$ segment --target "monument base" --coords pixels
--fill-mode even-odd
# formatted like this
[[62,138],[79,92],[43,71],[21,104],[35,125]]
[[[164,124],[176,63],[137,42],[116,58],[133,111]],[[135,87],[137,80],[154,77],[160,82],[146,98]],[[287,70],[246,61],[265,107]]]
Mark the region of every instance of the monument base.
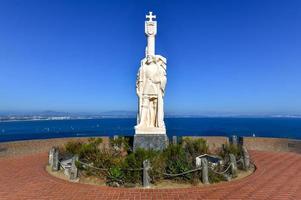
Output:
[[138,148],[150,149],[157,150],[161,150],[165,149],[168,145],[168,138],[166,134],[162,134],[160,133],[158,134],[135,134],[134,136],[134,140],[133,147],[134,151]]

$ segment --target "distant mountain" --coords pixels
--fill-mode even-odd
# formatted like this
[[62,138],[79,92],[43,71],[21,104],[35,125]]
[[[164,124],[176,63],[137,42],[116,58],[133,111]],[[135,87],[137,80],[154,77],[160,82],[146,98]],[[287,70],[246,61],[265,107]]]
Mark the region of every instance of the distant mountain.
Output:
[[67,112],[61,112],[57,111],[45,110],[47,111],[43,111],[39,113],[35,113],[35,115],[48,116],[70,116],[71,114]]

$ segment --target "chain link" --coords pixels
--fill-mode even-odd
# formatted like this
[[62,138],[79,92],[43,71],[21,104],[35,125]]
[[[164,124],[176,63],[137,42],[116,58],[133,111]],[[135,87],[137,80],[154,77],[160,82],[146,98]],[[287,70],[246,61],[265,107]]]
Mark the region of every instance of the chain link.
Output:
[[198,168],[184,172],[176,174],[174,174],[162,173],[163,175],[168,176],[174,177],[183,175],[193,172],[198,171],[202,169],[202,167]]
[[[79,163],[85,166],[98,170],[105,171],[109,171],[109,169],[105,168],[100,168],[93,166],[90,165],[81,161],[78,161]],[[123,169],[121,170],[128,171],[140,171],[144,169],[142,168],[138,168],[136,169]]]
[[228,167],[223,171],[222,172],[218,172],[214,170],[211,168],[209,168],[211,171],[217,174],[222,175],[226,173],[230,168],[232,164],[230,163]]

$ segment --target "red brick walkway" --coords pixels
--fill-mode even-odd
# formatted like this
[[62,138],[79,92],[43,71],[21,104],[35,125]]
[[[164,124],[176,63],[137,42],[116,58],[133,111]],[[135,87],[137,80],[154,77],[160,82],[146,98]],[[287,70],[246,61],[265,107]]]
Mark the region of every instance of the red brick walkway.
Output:
[[257,169],[252,175],[243,179],[236,181],[203,187],[196,187],[184,189],[164,189],[160,190],[156,189],[121,189],[71,183],[51,176],[44,170],[47,160],[47,154],[39,154],[0,159],[0,199],[49,199],[53,200],[60,199],[113,199],[173,199],[301,199],[301,154],[287,153],[270,153],[257,151],[251,153]]

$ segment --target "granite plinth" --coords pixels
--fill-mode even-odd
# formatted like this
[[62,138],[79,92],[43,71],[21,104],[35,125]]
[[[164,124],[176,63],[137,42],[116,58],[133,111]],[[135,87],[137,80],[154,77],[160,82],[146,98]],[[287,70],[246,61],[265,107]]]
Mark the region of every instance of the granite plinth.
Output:
[[160,128],[158,127],[137,127],[136,125],[135,130],[135,134],[141,135],[139,134],[155,135],[161,134],[166,135],[166,131],[165,127]]
[[166,134],[135,134],[134,137],[134,142],[133,147],[134,151],[138,148],[150,149],[157,150],[162,150],[166,148],[168,144],[168,138]]

